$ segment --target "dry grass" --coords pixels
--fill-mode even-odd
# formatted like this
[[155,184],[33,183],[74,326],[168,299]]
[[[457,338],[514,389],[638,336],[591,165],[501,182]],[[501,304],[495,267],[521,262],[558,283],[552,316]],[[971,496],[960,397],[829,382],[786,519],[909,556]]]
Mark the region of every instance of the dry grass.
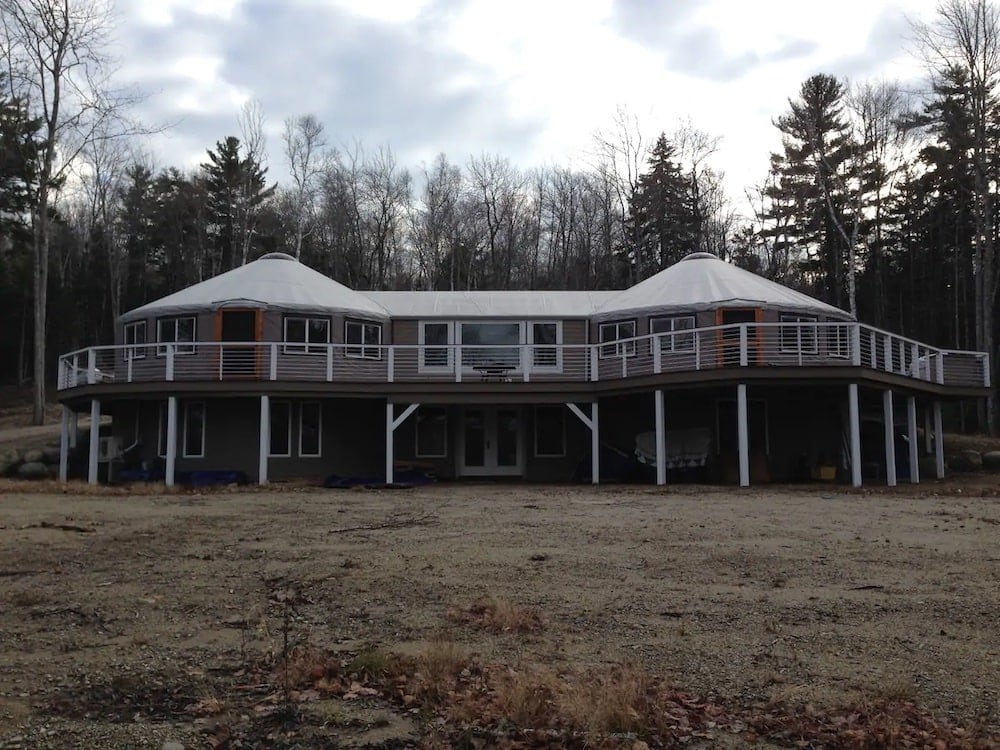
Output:
[[457,623],[497,633],[532,633],[541,631],[543,627],[542,617],[536,609],[517,604],[503,597],[492,595],[476,600],[467,610],[451,609],[447,614],[448,619]]

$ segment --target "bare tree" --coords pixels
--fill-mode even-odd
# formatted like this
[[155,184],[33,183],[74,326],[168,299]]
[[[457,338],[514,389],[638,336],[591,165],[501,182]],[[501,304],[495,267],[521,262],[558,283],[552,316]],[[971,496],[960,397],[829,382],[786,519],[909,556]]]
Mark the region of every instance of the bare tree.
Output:
[[323,124],[311,113],[285,119],[282,137],[285,155],[294,187],[289,193],[294,223],[294,257],[300,258],[303,239],[310,232],[318,183],[327,168],[329,159],[324,150],[326,143]]
[[33,419],[35,424],[43,424],[46,386],[46,325],[51,211],[55,192],[64,179],[70,166],[87,145],[107,136],[109,123],[119,118],[125,106],[135,99],[132,94],[114,90],[111,85],[112,61],[106,52],[112,23],[112,0],[0,0],[0,59],[6,63],[11,95],[25,98],[33,112],[42,118],[37,190],[33,213],[34,374]]
[[[996,164],[995,121],[996,99],[1000,85],[1000,9],[990,0],[941,0],[934,23],[915,23],[914,29],[933,81],[941,80],[951,71],[957,69],[964,72],[968,80],[967,103],[970,115],[971,163],[973,178],[972,200],[975,225],[973,250],[976,344],[981,350],[994,353],[994,316],[998,286],[998,268],[994,227],[996,211]],[[985,421],[993,433],[997,428],[997,398],[990,398]],[[991,357],[994,374],[998,371],[996,357]]]
[[236,218],[236,229],[238,235],[241,265],[245,265],[249,259],[249,252],[256,236],[261,204],[273,195],[276,186],[267,188],[264,180],[267,170],[267,156],[263,109],[258,99],[250,99],[242,105],[238,121],[241,132],[245,166],[241,173],[242,182],[239,189]]

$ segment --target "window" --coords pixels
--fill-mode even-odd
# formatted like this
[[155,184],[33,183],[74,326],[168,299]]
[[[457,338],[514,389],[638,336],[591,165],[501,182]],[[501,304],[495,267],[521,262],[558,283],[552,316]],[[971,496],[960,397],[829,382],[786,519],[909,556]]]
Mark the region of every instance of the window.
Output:
[[270,416],[269,457],[287,457],[291,455],[291,402],[279,401],[270,401]]
[[636,354],[635,340],[621,341],[625,339],[635,339],[636,320],[624,321],[599,324],[599,339],[601,346],[598,354],[602,358],[618,356],[632,356]]
[[[179,418],[178,432],[182,441],[181,455],[186,458],[197,458],[204,457],[205,427],[205,402],[185,402],[179,405]],[[167,457],[168,437],[168,402],[164,401],[159,404],[158,434],[157,441],[157,455],[162,458]]]
[[205,427],[205,402],[185,402],[183,412],[183,457],[188,458],[204,457]]
[[784,325],[780,327],[780,348],[782,352],[786,352],[806,354],[814,354],[818,353],[817,330],[816,325],[801,325],[818,322],[815,316],[783,314],[780,319],[782,323],[792,323],[797,325]]
[[450,346],[452,342],[452,324],[448,322],[425,322],[420,324],[420,335],[419,339],[420,347],[420,369],[449,369],[452,361]]
[[290,354],[325,354],[330,340],[330,320],[326,318],[286,317],[284,321],[284,343],[283,352]]
[[124,326],[125,359],[129,360],[136,359],[141,359],[146,357],[146,321],[137,321],[139,322],[129,323]]
[[836,323],[828,326],[826,330],[827,342],[827,350],[830,357],[847,358],[850,356],[850,329],[849,325],[841,323]]
[[345,342],[348,346],[345,350],[345,356],[351,358],[374,359],[381,359],[381,334],[382,328],[380,323],[351,320],[346,320],[345,325]]
[[[172,343],[180,344],[174,349],[175,354],[192,354],[195,350],[194,342],[196,338],[196,320],[194,316],[188,317],[166,318],[157,320],[157,342],[163,344]],[[166,346],[157,346],[157,356],[164,356],[166,352]],[[185,345],[181,342],[190,342]]]
[[300,404],[299,435],[299,456],[304,457],[321,457],[322,427],[322,405],[318,402],[304,402]]
[[167,410],[168,406],[166,401],[159,403],[158,416],[158,428],[157,453],[160,458],[165,458],[167,454],[167,427],[168,423]]
[[534,431],[534,448],[536,457],[564,457],[566,452],[565,441],[565,417],[564,408],[560,406],[539,406],[535,408]]
[[683,331],[692,331],[695,327],[695,316],[681,316],[673,317],[651,318],[650,323],[650,333],[655,334],[659,333],[674,334],[661,337],[660,342],[661,352],[670,353],[693,352],[695,348],[695,333],[677,333]]
[[464,367],[500,365],[510,368],[517,368],[520,363],[521,322],[467,322],[461,324],[462,363]]
[[416,457],[421,458],[443,458],[447,456],[447,413],[445,407],[419,407],[416,416]]
[[533,322],[529,324],[530,338],[529,342],[532,346],[532,367],[536,369],[550,369],[557,370],[561,369],[561,351],[560,346],[562,338],[561,324],[557,322]]

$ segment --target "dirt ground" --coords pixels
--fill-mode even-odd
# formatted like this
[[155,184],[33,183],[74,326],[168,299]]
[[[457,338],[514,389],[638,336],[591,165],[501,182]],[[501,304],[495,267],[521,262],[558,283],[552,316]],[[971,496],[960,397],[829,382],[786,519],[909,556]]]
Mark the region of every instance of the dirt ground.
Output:
[[[992,487],[971,482],[856,493],[839,487],[765,488],[531,486],[519,484],[445,484],[409,490],[328,491],[295,487],[145,495],[72,486],[64,493],[7,481],[0,494],[0,748],[29,747],[225,747],[279,746],[217,739],[217,727],[254,723],[252,660],[287,652],[286,641],[332,651],[413,654],[446,642],[486,663],[518,668],[545,664],[556,670],[634,664],[690,692],[739,705],[776,701],[832,707],[865,697],[899,697],[958,724],[1000,736],[1000,500]],[[422,737],[422,717],[377,702],[321,700],[309,704],[315,730],[286,747],[404,746]],[[486,596],[540,615],[542,626],[530,632],[489,632],[455,616]]]

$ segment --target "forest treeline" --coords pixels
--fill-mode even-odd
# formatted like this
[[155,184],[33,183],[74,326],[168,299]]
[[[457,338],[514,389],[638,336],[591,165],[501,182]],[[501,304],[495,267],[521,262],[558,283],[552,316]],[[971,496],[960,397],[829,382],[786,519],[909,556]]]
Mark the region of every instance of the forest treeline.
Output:
[[[623,107],[576,166],[519,167],[501,153],[459,158],[443,154],[420,166],[400,164],[390,145],[334,144],[322,122],[310,113],[287,118],[278,143],[264,143],[264,114],[257,103],[246,105],[232,132],[207,145],[204,161],[195,169],[153,164],[143,153],[146,135],[125,116],[130,101],[95,75],[109,8],[107,0],[0,0],[8,65],[0,81],[0,356],[3,380],[37,383],[39,370],[51,381],[59,352],[110,341],[118,314],[273,251],[287,252],[346,285],[358,289],[610,289],[631,285],[695,251],[705,251],[856,313],[860,320],[937,345],[995,351],[997,188],[1000,183],[1000,13],[988,0],[944,0],[935,17],[913,27],[929,75],[919,95],[888,81],[847,81],[822,72],[808,77],[773,119],[784,146],[770,157],[770,168],[737,205],[715,160],[718,138],[687,124],[659,133],[645,133]],[[29,64],[77,44],[91,52],[81,70]],[[53,117],[47,75],[64,77],[63,121]],[[49,46],[28,44],[31,29],[50,35]],[[269,164],[289,174],[280,184],[269,178]],[[80,12],[60,20],[64,7]]]

